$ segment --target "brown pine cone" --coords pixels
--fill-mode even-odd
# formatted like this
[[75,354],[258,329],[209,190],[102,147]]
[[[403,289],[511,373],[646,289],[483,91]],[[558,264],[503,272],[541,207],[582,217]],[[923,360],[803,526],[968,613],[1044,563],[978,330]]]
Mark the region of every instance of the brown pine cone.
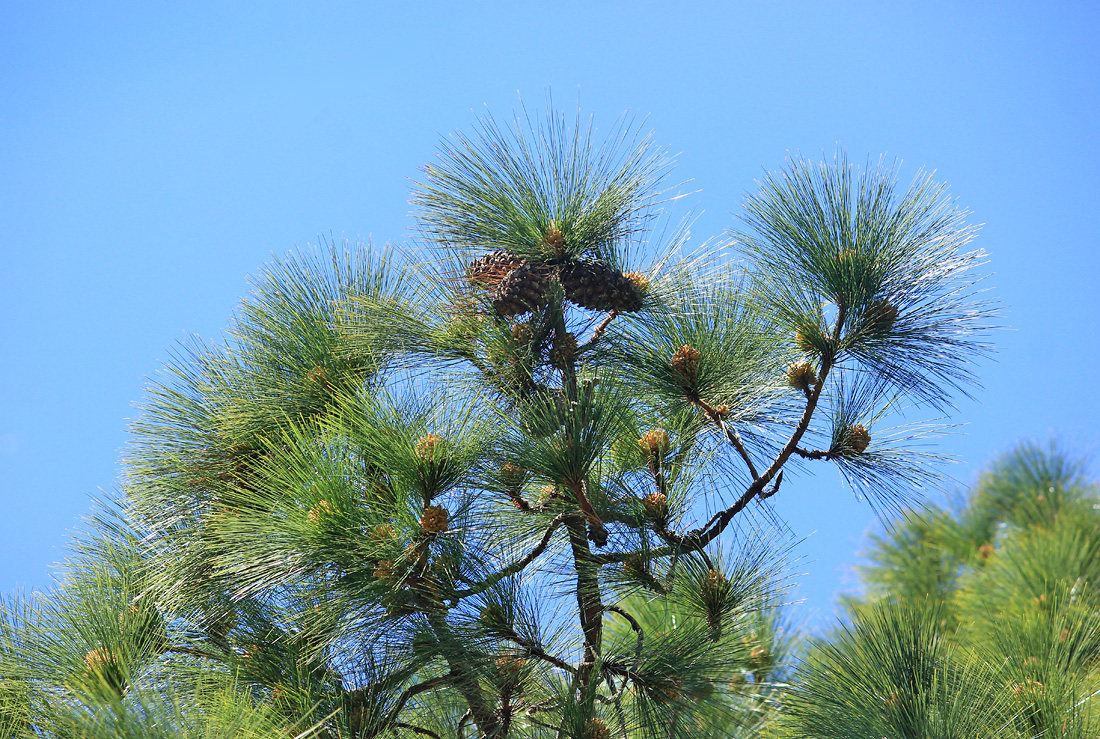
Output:
[[506,276],[519,267],[525,264],[525,260],[502,250],[497,250],[487,255],[474,260],[467,266],[466,273],[467,280],[471,285],[488,288],[496,287]]
[[562,336],[555,333],[550,352],[550,360],[553,365],[559,367],[564,367],[575,357],[578,347],[576,336],[570,332],[565,332]]
[[585,739],[610,739],[611,735],[610,729],[598,718],[589,718],[585,725]]
[[561,271],[561,282],[567,298],[579,306],[592,310],[603,311],[629,312],[639,310],[643,305],[637,282],[606,264],[598,261],[580,261],[565,265]]
[[869,304],[864,314],[864,324],[873,334],[880,335],[887,334],[892,328],[898,316],[897,308],[885,300],[876,300]]
[[861,424],[856,424],[847,428],[844,433],[842,443],[845,451],[861,454],[866,450],[870,443],[871,437],[867,429]]
[[509,317],[523,314],[542,306],[545,301],[545,296],[549,283],[550,269],[547,265],[524,262],[508,274],[499,284],[493,295],[493,306],[502,316]]

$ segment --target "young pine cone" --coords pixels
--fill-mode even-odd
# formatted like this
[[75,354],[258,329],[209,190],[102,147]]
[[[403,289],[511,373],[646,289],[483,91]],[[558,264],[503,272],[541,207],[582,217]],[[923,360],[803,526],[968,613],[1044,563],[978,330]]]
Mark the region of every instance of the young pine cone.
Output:
[[425,507],[420,520],[420,525],[422,532],[430,534],[440,533],[447,530],[448,524],[448,512],[444,507],[436,505],[430,505]]
[[644,294],[649,287],[650,281],[646,275],[642,273],[633,271],[625,273],[622,275],[633,283],[637,292]]
[[369,539],[374,542],[382,542],[392,540],[396,538],[396,533],[392,525],[385,524],[374,526],[369,536]]
[[870,443],[871,437],[867,429],[861,424],[857,424],[848,427],[845,431],[843,437],[842,445],[845,451],[853,452],[857,454],[861,454],[866,450]]
[[726,581],[726,577],[721,573],[711,568],[702,582],[701,589],[702,595],[706,601],[710,601],[720,596],[725,587]]
[[567,332],[562,335],[555,334],[549,355],[552,365],[559,367],[565,367],[576,355],[578,349],[578,345],[575,334]]
[[585,739],[611,739],[611,734],[610,729],[599,718],[589,718],[585,725]]
[[659,493],[648,493],[643,500],[643,505],[647,515],[652,519],[659,521],[667,515],[668,508],[666,495]]
[[898,316],[898,309],[886,300],[877,300],[869,304],[864,314],[864,324],[870,332],[876,335],[882,335],[888,333],[893,326]]
[[790,386],[800,391],[804,392],[809,390],[811,386],[817,383],[818,379],[812,365],[808,362],[803,361],[793,363],[788,366],[786,377]]
[[422,461],[433,462],[439,453],[439,447],[441,440],[439,436],[430,433],[425,436],[420,438],[416,443],[414,450],[415,455]]
[[524,470],[518,466],[510,463],[505,463],[500,469],[499,477],[506,490],[511,491],[518,491],[523,485],[526,478],[526,474]]
[[571,263],[562,267],[560,275],[561,283],[567,298],[577,305],[591,310],[625,312],[638,311],[642,306],[642,299],[635,281],[603,262],[586,260]]
[[556,222],[552,220],[549,227],[544,234],[544,243],[554,252],[560,254],[564,251],[564,236],[561,230],[557,227]]
[[639,446],[649,460],[660,459],[667,453],[670,447],[670,440],[667,431],[660,429],[654,429],[644,434],[638,441]]
[[686,387],[691,387],[697,381],[699,361],[702,353],[690,345],[684,344],[672,355],[670,363],[674,374],[680,384]]
[[507,317],[517,316],[531,311],[545,304],[545,295],[549,285],[550,269],[545,265],[525,262],[504,277],[494,292],[492,302],[494,307],[500,315]]

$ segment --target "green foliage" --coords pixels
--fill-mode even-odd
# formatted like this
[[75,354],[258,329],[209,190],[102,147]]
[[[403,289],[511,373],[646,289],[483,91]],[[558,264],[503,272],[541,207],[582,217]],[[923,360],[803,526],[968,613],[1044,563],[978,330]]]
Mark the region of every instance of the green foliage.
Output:
[[[893,505],[933,477],[934,457],[916,447],[927,427],[880,430],[906,397],[943,407],[950,393],[971,380],[964,362],[984,348],[975,335],[987,312],[967,271],[980,256],[960,251],[972,234],[938,188],[922,182],[895,197],[892,169],[857,173],[842,160],[816,168],[797,161],[748,201],[748,235],[685,258],[686,232],[651,234],[668,162],[625,123],[600,144],[592,128],[551,113],[506,131],[487,118],[475,137],[458,136],[443,147],[413,197],[429,255],[343,244],[276,262],[261,275],[222,343],[191,342],[149,390],[127,459],[122,513],[100,518],[54,593],[6,603],[0,664],[0,725],[12,736],[309,735],[324,737],[571,737],[582,739],[753,736],[777,730],[792,635],[782,616],[784,550],[750,504],[779,494],[785,468],[832,462],[874,506]],[[917,698],[931,706],[971,679],[937,650]]]
[[899,605],[872,606],[861,612],[858,620],[813,650],[802,669],[803,675],[790,700],[785,737],[899,737],[921,739],[1006,736],[1005,708],[1007,703],[991,670],[965,658],[943,632],[944,620],[935,601],[912,601]]
[[[1100,677],[1100,621],[1096,586],[1100,548],[1100,497],[1095,486],[1084,477],[1081,464],[1053,445],[1047,448],[1027,443],[996,461],[952,512],[933,506],[910,512],[883,536],[873,536],[868,565],[860,570],[867,587],[865,599],[848,599],[853,624],[811,650],[802,684],[792,704],[792,736],[900,736],[1088,737],[1100,730],[1100,712],[1094,701]],[[959,713],[952,724],[933,729],[916,721],[889,725],[870,724],[854,733],[824,730],[828,714],[867,717],[876,698],[892,695],[899,673],[924,674],[914,667],[899,667],[891,662],[903,652],[882,629],[905,629],[913,649],[937,665],[942,653],[944,670],[966,676],[970,683],[952,688],[949,694]],[[949,715],[944,707],[924,702],[913,715],[922,721],[932,715]]]

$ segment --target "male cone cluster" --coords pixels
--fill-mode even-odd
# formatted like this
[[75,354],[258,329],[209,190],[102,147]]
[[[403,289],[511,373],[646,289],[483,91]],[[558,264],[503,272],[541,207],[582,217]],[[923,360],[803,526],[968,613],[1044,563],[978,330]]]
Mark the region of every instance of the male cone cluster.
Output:
[[599,260],[580,260],[558,265],[526,260],[498,249],[470,263],[466,270],[467,281],[473,286],[490,290],[490,299],[495,309],[504,317],[517,316],[543,306],[550,280],[556,277],[560,282],[567,298],[576,305],[590,310],[625,312],[638,311],[642,306],[642,293],[648,285],[648,279],[638,273],[624,273]]
[[819,381],[812,365],[808,362],[804,361],[789,364],[787,371],[787,379],[790,386],[798,390],[806,392]]
[[428,534],[437,534],[446,531],[448,526],[448,513],[446,509],[441,506],[435,505],[429,505],[424,508],[420,521],[421,531]]

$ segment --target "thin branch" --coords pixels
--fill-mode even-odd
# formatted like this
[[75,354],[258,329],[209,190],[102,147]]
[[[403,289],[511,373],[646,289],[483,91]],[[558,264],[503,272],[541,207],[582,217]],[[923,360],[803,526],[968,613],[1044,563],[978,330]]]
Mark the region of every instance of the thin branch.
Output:
[[544,722],[539,721],[533,718],[529,715],[525,715],[525,720],[530,723],[549,729],[553,731],[560,731],[561,727],[548,724]]
[[587,342],[580,347],[578,351],[582,350],[591,346],[600,339],[602,335],[606,330],[614,318],[618,315],[618,311],[612,310],[602,322],[594,329],[593,333]]
[[487,578],[478,584],[468,588],[455,591],[455,597],[459,599],[480,593],[490,588],[502,579],[516,574],[525,568],[545,551],[554,533],[565,521],[567,514],[563,513],[554,518],[544,533],[542,539],[526,556]]
[[605,606],[603,610],[613,612],[625,618],[630,624],[632,628],[637,634],[637,638],[634,663],[631,671],[636,673],[640,666],[642,655],[644,636],[642,628],[636,619],[624,610],[616,606]]
[[505,638],[526,650],[526,656],[531,656],[545,661],[571,674],[575,674],[576,668],[559,658],[546,652],[541,647],[526,640],[513,632],[504,635]]
[[392,725],[396,728],[402,728],[407,729],[415,733],[431,737],[435,739],[443,739],[438,734],[430,730],[412,725],[403,723],[396,723]]
[[409,700],[419,694],[448,684],[456,676],[450,674],[435,677],[418,683],[409,687],[402,693],[393,709],[390,712],[389,721],[395,721],[398,715],[408,701]]
[[757,471],[745,447],[739,434],[736,429],[730,426],[719,416],[715,420],[720,429],[725,432],[727,438],[737,451],[745,462],[751,475],[755,480],[758,476]]
[[738,432],[724,421],[723,414],[719,410],[700,398],[692,401],[705,412],[708,417],[725,435],[730,443],[738,452],[746,464],[753,480],[757,479],[758,473]]
[[473,716],[472,709],[468,709],[459,720],[456,732],[456,739],[464,739],[465,726]]
[[823,450],[806,450],[800,447],[796,447],[794,451],[799,456],[806,459],[816,460],[825,459],[830,459],[830,452]]

